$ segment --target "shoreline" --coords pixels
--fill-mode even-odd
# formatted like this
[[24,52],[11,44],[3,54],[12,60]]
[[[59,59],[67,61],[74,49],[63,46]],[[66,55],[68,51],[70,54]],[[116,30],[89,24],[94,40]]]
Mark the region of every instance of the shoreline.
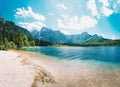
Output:
[[[13,58],[14,56],[14,60],[19,60],[19,61],[23,67],[27,67],[28,69],[27,71],[32,70],[33,74],[29,73],[25,73],[30,76],[28,77],[30,78],[31,76],[31,81],[27,82],[33,86],[23,86],[25,87],[116,87],[120,86],[120,67],[117,67],[113,65],[112,66],[108,65],[104,65],[106,66],[104,67],[101,66],[105,66],[100,63],[94,64],[93,64],[89,62],[83,61],[68,61],[64,60],[64,61],[52,58],[47,56],[32,52],[17,50],[11,50],[9,51],[0,51],[0,54],[3,52],[3,53],[8,55],[6,55],[6,59]],[[19,74],[12,71],[10,72],[13,73],[17,75],[17,74]],[[21,78],[27,79],[27,77],[23,76]],[[15,68],[20,67],[18,66],[14,66]],[[32,69],[28,67],[29,66],[33,67],[32,68]],[[2,59],[4,58],[1,58],[1,54],[0,57],[0,59]],[[7,87],[9,86],[5,86],[3,87]],[[21,60],[22,62],[22,63],[20,62]],[[37,74],[40,73],[42,73],[41,74]],[[10,55],[12,54],[13,56]],[[45,72],[43,73],[40,72]],[[42,78],[45,77],[44,79]],[[47,81],[46,79],[47,76]],[[25,71],[27,70],[23,70]],[[4,67],[4,64],[3,65]],[[34,83],[34,86],[33,85]]]
[[[40,83],[42,84],[51,83],[55,83],[55,81],[52,75],[50,74],[52,73],[50,73],[40,66],[31,62],[28,60],[28,56],[25,55],[26,53],[23,54],[22,50],[21,52],[17,50],[10,50],[8,51],[0,51],[0,60],[1,62],[4,61],[3,63],[0,63],[0,66],[1,66],[0,69],[0,71],[3,73],[0,73],[1,81],[0,79],[1,83],[0,81],[0,87],[38,87],[39,82]],[[4,79],[8,79],[9,80],[9,84],[8,81],[4,81]],[[17,80],[19,81],[15,82],[17,81],[14,82],[12,81]],[[18,86],[19,82],[21,84],[23,84]],[[7,67],[4,70],[3,67]],[[6,76],[4,76],[4,73],[6,73]],[[10,69],[15,69],[13,70],[8,70]],[[13,75],[9,75],[9,73],[11,74]],[[16,78],[13,76],[17,76]],[[20,78],[20,82],[19,80]]]

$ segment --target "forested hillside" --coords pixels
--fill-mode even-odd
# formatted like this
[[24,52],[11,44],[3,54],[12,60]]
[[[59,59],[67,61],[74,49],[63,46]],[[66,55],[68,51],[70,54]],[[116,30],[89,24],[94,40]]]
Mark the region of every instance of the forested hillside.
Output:
[[1,16],[0,18],[0,49],[4,49],[15,48],[26,46],[28,47],[29,46],[34,46],[35,45],[34,38],[33,40],[31,34],[27,30],[16,25],[14,25],[16,24],[10,21],[5,21]]
[[[116,40],[106,39],[100,36],[96,35],[96,34],[92,36],[93,35],[90,35],[86,32],[81,33],[83,34],[76,35],[66,36],[60,32],[56,31],[53,31],[49,29],[47,29],[43,27],[41,31],[40,32],[40,33],[34,35],[40,35],[40,37],[39,38],[35,38],[33,34],[35,33],[33,32],[31,36],[31,34],[28,30],[18,26],[13,22],[11,21],[5,21],[1,16],[0,19],[0,49],[13,49],[22,47],[37,46],[66,46],[64,45],[71,46],[120,46],[120,39]],[[74,38],[72,39],[69,38]]]

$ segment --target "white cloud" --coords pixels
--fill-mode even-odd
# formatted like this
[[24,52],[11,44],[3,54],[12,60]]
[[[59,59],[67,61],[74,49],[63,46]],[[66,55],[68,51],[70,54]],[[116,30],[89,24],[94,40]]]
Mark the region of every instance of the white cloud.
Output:
[[17,12],[16,12],[15,16],[19,18],[32,18],[39,21],[44,21],[46,18],[42,15],[38,13],[33,12],[31,7],[29,6],[27,10],[23,7],[21,8],[17,8]]
[[102,6],[108,7],[109,5],[109,4],[108,0],[99,0],[99,2],[100,2],[104,5]]
[[117,0],[117,3],[120,4],[120,0]]
[[113,7],[113,9],[116,9],[117,8],[117,4],[114,4]]
[[111,35],[111,36],[108,34],[102,34],[100,35],[104,38],[111,39],[117,39],[115,35]]
[[[115,11],[109,8],[110,6],[110,2],[107,0],[99,0],[99,3],[102,3],[102,7],[101,5],[100,9],[98,8],[100,10],[97,10],[97,6],[95,0],[88,0],[87,4],[87,8],[91,10],[92,16],[97,16],[95,17],[100,18],[102,15],[107,17],[111,15],[111,14]],[[115,4],[113,8],[115,9],[117,7],[116,4]]]
[[40,22],[19,22],[19,25],[22,25],[20,26],[29,30],[36,29],[40,29],[44,26],[46,26],[46,25]]
[[47,14],[50,16],[54,16],[54,13],[52,12]]
[[113,12],[114,11],[105,7],[102,7],[102,12],[104,16],[110,16]]
[[46,26],[43,22],[47,19],[42,15],[38,13],[33,12],[32,8],[29,6],[28,9],[23,8],[25,7],[19,8],[17,8],[17,11],[15,15],[16,18],[22,18],[23,20],[24,21],[24,19],[28,18],[28,20],[34,20],[31,22],[26,22],[28,21],[23,22],[20,22],[18,23],[20,26],[29,30],[36,29],[40,29],[44,26]]
[[[109,16],[114,12],[112,9],[109,9],[110,2],[107,0],[99,0],[99,2],[101,2],[103,4],[101,8],[101,14],[108,17]],[[115,5],[114,10],[116,7]]]
[[110,37],[109,34],[102,34],[100,35],[104,38],[111,39],[111,35]]
[[113,39],[116,39],[116,37],[117,36],[113,35],[112,34],[111,39],[115,40]]
[[68,8],[62,3],[58,4],[57,3],[57,8],[63,10],[67,10]]
[[99,13],[98,13],[96,5],[95,0],[89,0],[87,3],[87,8],[91,10],[92,15],[95,16],[99,17]]
[[101,34],[102,37],[105,38],[106,38],[105,34]]
[[57,26],[62,29],[63,32],[66,33],[66,31],[70,33],[78,33],[82,30],[87,29],[85,28],[90,28],[95,27],[96,23],[97,25],[97,20],[94,19],[88,16],[84,16],[80,17],[74,16],[73,17],[63,16],[63,21],[62,19],[58,19],[57,22],[58,23]]

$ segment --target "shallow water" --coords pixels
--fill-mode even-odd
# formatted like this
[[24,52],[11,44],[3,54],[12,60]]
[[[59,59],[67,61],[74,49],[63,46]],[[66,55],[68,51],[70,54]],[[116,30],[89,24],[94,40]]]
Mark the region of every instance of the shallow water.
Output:
[[[34,52],[41,53],[45,55],[53,57],[53,59],[46,61],[47,59],[42,56],[42,61],[37,55],[37,59],[35,63],[39,64],[41,66],[51,73],[55,78],[56,82],[55,84],[39,84],[39,87],[120,87],[120,47],[38,47],[36,48],[24,48],[24,50]],[[31,54],[31,58],[33,58],[32,56]],[[47,58],[50,59],[50,57]]]
[[39,47],[35,48],[26,48],[22,49],[25,50],[35,52],[41,53],[49,56],[55,57],[59,59],[74,60],[72,59],[85,60],[94,60],[107,62],[120,63],[120,47]]

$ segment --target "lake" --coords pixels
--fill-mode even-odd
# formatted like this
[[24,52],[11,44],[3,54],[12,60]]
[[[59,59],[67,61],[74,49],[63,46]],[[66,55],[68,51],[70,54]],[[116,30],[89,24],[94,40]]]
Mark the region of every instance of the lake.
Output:
[[107,46],[107,47],[102,46],[96,47],[63,47],[47,46],[42,46],[44,47],[39,47],[27,48],[23,48],[22,50],[34,52],[40,53],[45,55],[49,56],[62,60],[62,59],[67,60],[92,60],[105,62],[120,63],[120,47],[118,46],[119,47],[115,46],[117,47],[111,46],[112,47]]
[[[110,46],[104,47],[101,46],[97,47],[61,47],[49,46],[47,47],[39,47],[23,48],[23,50],[33,52],[37,52],[37,53],[41,54],[37,56],[36,57],[38,64],[43,67],[48,71],[52,73],[56,80],[59,84],[54,85],[50,84],[49,86],[43,86],[46,87],[120,87],[120,47],[108,47]],[[47,55],[46,57],[42,56],[41,55],[42,54]],[[31,58],[35,59],[34,58],[31,54]],[[37,55],[36,53],[34,54]],[[41,85],[40,87],[42,87]]]

